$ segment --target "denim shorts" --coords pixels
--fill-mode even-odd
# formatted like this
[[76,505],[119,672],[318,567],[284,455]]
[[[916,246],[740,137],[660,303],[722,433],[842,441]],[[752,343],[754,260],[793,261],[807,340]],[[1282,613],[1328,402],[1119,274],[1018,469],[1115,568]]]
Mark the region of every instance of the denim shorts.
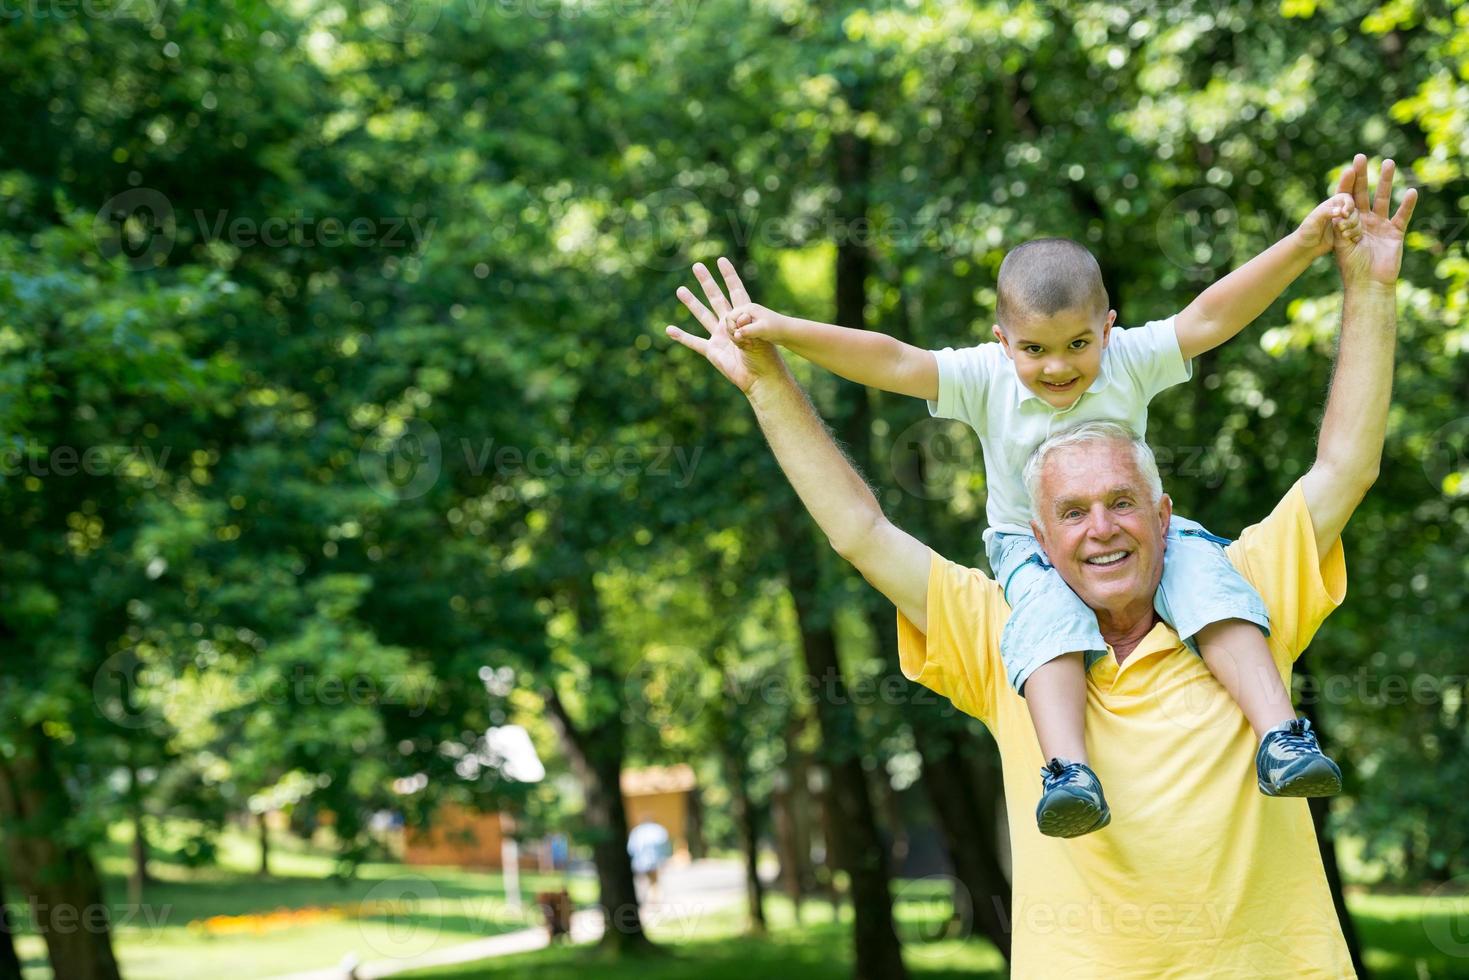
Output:
[[[1082,652],[1088,668],[1108,652],[1094,613],[1064,582],[1031,534],[994,533],[987,549],[990,565],[1012,610],[1001,637],[1001,654],[1011,686],[1021,694],[1026,680],[1036,668],[1067,653]],[[1230,540],[1211,534],[1198,523],[1173,515],[1166,538],[1163,575],[1153,603],[1158,614],[1196,654],[1195,635],[1206,626],[1232,618],[1256,623],[1268,636],[1269,618],[1258,592],[1244,580],[1223,552]]]

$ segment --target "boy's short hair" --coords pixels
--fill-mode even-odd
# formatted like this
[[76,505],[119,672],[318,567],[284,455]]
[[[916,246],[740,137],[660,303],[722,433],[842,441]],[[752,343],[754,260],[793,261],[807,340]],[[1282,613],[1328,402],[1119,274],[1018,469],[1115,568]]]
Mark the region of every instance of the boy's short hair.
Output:
[[996,315],[1000,328],[1008,330],[1024,318],[1036,316],[1051,316],[1063,310],[1082,309],[1105,313],[1108,300],[1098,263],[1089,250],[1080,244],[1065,238],[1044,238],[1026,242],[1011,250],[1003,260],[998,274]]

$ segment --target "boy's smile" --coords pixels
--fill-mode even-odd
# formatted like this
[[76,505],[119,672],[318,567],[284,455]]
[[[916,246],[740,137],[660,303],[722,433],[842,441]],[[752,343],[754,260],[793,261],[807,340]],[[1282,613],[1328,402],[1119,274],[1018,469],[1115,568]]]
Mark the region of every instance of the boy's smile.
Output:
[[1108,311],[1103,319],[1094,311],[1068,308],[1049,316],[1030,316],[1006,329],[995,328],[994,333],[1012,362],[1023,385],[1053,408],[1064,410],[1071,407],[1096,379],[1100,371],[1102,351],[1106,348],[1116,311]]

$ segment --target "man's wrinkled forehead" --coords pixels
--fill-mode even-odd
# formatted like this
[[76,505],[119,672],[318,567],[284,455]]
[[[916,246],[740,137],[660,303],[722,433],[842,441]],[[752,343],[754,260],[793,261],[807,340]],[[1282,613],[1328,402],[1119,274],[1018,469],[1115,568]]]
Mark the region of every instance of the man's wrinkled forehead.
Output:
[[1042,463],[1039,501],[1046,511],[1056,511],[1063,504],[1084,506],[1098,499],[1113,499],[1126,493],[1141,499],[1149,497],[1148,482],[1140,470],[1132,446],[1120,441],[1108,440],[1058,447],[1047,453]]

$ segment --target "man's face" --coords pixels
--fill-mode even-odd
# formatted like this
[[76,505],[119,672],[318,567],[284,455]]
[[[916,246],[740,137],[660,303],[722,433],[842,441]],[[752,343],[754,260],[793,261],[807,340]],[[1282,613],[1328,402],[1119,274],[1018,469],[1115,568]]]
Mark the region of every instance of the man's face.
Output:
[[1155,505],[1129,445],[1120,441],[1100,441],[1056,450],[1047,457],[1042,473],[1039,503],[1033,528],[1050,561],[1065,581],[1091,609],[1121,616],[1150,607],[1162,573],[1165,537],[1172,506],[1167,494]]
[[1012,361],[1023,385],[1055,409],[1069,409],[1093,382],[1100,371],[1102,352],[1108,341],[1115,311],[1100,314],[1092,309],[1078,309],[1059,310],[1055,315],[1023,317],[1005,329],[994,327],[995,335]]

